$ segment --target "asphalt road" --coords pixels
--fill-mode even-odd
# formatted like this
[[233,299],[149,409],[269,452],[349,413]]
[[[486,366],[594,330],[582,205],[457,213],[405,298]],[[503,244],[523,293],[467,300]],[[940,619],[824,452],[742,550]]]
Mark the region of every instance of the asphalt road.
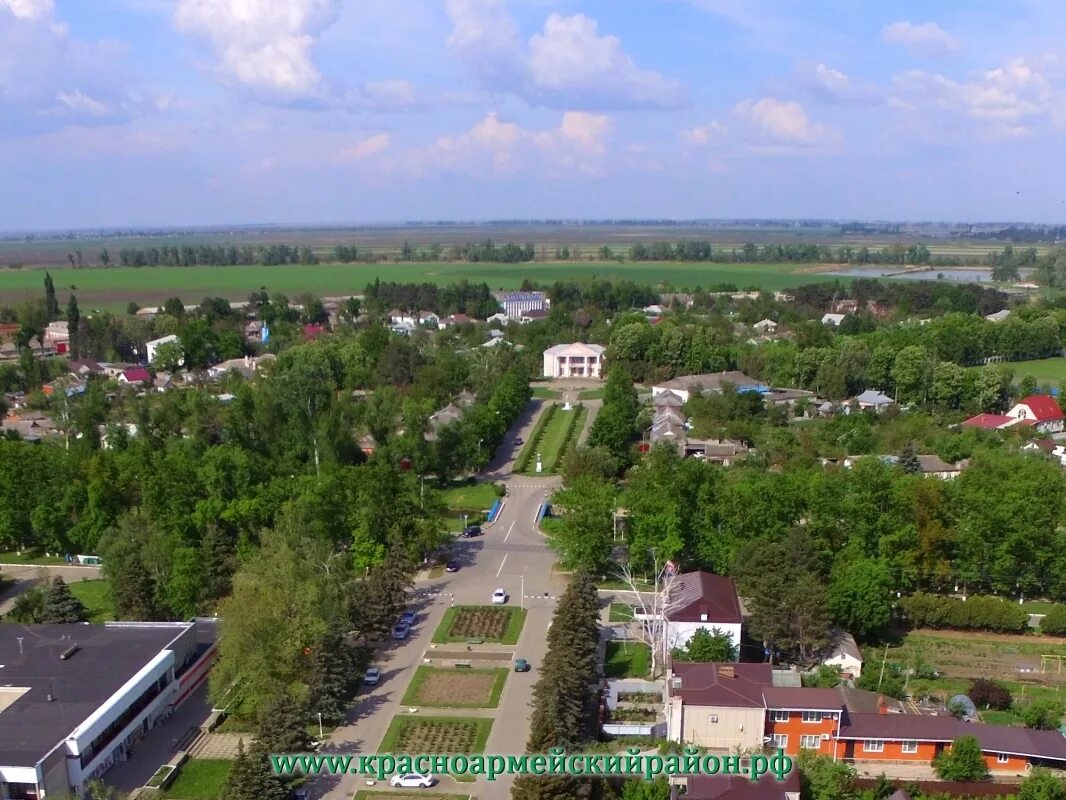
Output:
[[[446,609],[454,604],[488,604],[493,590],[500,587],[509,591],[512,606],[522,604],[529,610],[513,657],[527,658],[534,668],[528,673],[509,673],[498,709],[481,711],[418,709],[417,715],[463,715],[494,718],[485,753],[523,753],[528,731],[531,691],[546,650],[546,636],[558,597],[566,582],[551,575],[555,559],[533,522],[540,504],[559,482],[558,478],[535,478],[510,475],[510,465],[520,449],[513,440],[528,433],[543,404],[534,403],[508,436],[495,462],[486,470],[484,478],[504,482],[509,486],[505,504],[496,522],[484,528],[484,537],[456,542],[455,553],[462,566],[459,572],[417,583],[412,606],[419,614],[409,639],[393,643],[378,654],[375,664],[383,671],[379,685],[362,689],[346,725],[336,730],[319,752],[375,754],[394,715],[413,713],[399,703],[417,667],[434,655],[430,640]],[[472,793],[482,800],[505,800],[510,797],[512,779],[457,784],[446,777],[426,793]],[[368,787],[364,776],[321,776],[311,785],[312,797],[328,800],[350,800],[356,790]],[[391,791],[379,783],[373,791]]]

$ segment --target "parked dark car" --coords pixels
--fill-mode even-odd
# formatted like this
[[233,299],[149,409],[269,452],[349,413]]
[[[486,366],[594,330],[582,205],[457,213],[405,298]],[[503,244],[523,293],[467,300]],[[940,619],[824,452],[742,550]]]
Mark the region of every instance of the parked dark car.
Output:
[[514,663],[514,671],[522,673],[531,671],[531,666],[527,660],[523,658],[517,658]]
[[412,626],[416,618],[416,612],[412,611],[404,611],[401,615],[399,620],[399,624],[403,625]]
[[404,640],[408,637],[410,630],[410,625],[402,623],[400,623],[393,627],[392,635],[395,640]]
[[454,573],[460,570],[460,565],[457,563],[459,562],[451,561],[446,564],[445,571],[449,573]]
[[472,525],[466,527],[461,534],[463,538],[474,538],[482,535],[482,530],[480,526],[476,525]]
[[520,437],[516,437],[514,441],[515,446],[516,445],[522,445],[524,444],[524,440]]

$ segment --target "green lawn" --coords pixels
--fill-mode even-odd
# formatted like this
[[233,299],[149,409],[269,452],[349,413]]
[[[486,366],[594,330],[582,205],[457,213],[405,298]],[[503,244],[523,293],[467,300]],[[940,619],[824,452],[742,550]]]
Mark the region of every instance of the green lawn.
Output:
[[80,600],[85,605],[89,615],[89,622],[98,623],[115,619],[114,608],[106,580],[82,580],[80,581],[73,581],[69,584],[72,594]]
[[1029,614],[1046,614],[1059,604],[1049,601],[1036,600],[1034,601],[1027,601],[1022,604],[1022,608]]
[[551,474],[557,467],[564,450],[572,435],[577,436],[588,410],[582,407],[575,407],[566,412],[560,405],[554,412],[544,429],[538,441],[532,444],[536,448],[525,471],[528,474],[536,474],[536,453],[540,453],[542,462],[543,474]]
[[[479,669],[462,669],[421,665],[417,669],[401,701],[401,705],[414,707],[421,706],[436,708],[497,708],[509,671],[505,668]],[[482,676],[482,680],[478,680],[477,689],[484,687],[489,689],[488,694],[480,697],[469,694],[465,696],[454,690],[464,690],[460,685],[468,676]],[[426,696],[430,693],[435,694],[451,694],[450,698]],[[448,686],[452,682],[456,683],[456,687]],[[431,685],[435,682],[439,682],[436,687]],[[472,691],[466,686],[465,691]]]
[[[732,283],[741,288],[754,285],[767,290],[782,289],[836,277],[800,272],[795,264],[748,264],[613,262],[498,264],[483,263],[403,263],[201,267],[117,267],[74,270],[56,265],[51,269],[57,291],[64,295],[73,284],[82,309],[124,310],[130,300],[143,305],[157,305],[172,296],[178,296],[187,304],[197,304],[206,296],[218,296],[234,301],[245,300],[251,291],[263,286],[269,293],[280,292],[291,297],[307,292],[320,296],[361,294],[376,277],[386,281],[447,284],[466,279],[473,283],[487,282],[492,288],[518,288],[525,278],[547,285],[559,280],[627,280],[642,284],[668,283],[680,288]],[[43,274],[40,269],[0,270],[0,295],[12,301],[38,296],[42,291]]]
[[639,643],[608,642],[606,646],[605,667],[605,676],[609,678],[645,678],[649,676],[651,656],[650,649],[647,645]]
[[585,390],[580,392],[579,396],[579,400],[583,401],[588,400],[603,400],[605,389],[601,386],[600,388]]
[[0,553],[0,564],[55,565],[61,565],[66,563],[64,558],[59,556],[46,556],[37,551],[25,550],[20,554],[14,551],[9,551]]
[[561,394],[557,391],[544,386],[532,386],[532,397],[536,399],[544,399],[549,400],[558,399]]
[[[512,645],[517,644],[526,616],[526,609],[509,605],[489,605],[487,606],[454,606],[447,609],[432,639],[432,643],[464,642],[475,639],[488,642]],[[505,628],[500,636],[490,635],[486,629],[481,629],[476,633],[457,632],[453,630],[457,622],[462,620],[463,615],[475,615],[482,612],[486,609],[501,609],[509,612]]]
[[633,605],[622,603],[611,603],[609,610],[609,622],[627,622],[633,620]]
[[[1049,358],[1025,361],[1007,362],[996,365],[1011,369],[1014,374],[1014,381],[1018,382],[1027,375],[1031,375],[1036,378],[1039,384],[1049,384],[1057,388],[1060,383],[1066,383],[1066,357]],[[979,369],[979,366],[971,369]]]
[[1012,711],[985,710],[979,712],[981,720],[986,724],[1011,726],[1020,723],[1020,718]]
[[164,794],[168,800],[220,800],[233,761],[225,759],[190,759],[183,764],[177,777]]
[[487,482],[482,482],[462,486],[446,490],[441,493],[447,510],[456,511],[481,512],[489,510],[497,498],[494,484]]

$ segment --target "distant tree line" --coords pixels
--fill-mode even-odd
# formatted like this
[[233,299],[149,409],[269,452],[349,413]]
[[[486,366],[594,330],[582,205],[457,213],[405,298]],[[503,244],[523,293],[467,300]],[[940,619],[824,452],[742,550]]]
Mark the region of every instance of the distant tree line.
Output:
[[429,310],[442,316],[459,313],[482,319],[491,315],[500,309],[487,283],[472,284],[465,280],[443,286],[432,283],[384,283],[376,279],[365,288],[365,303],[368,308],[380,312],[395,308],[407,311]]
[[[262,247],[238,246],[187,245],[140,248],[123,248],[119,253],[119,264],[125,267],[145,267],[168,266],[178,267],[199,266],[272,265],[297,264],[317,264],[319,260],[309,246],[299,247],[281,244]],[[110,262],[110,257],[105,258],[106,250],[101,252],[101,261],[106,267]]]

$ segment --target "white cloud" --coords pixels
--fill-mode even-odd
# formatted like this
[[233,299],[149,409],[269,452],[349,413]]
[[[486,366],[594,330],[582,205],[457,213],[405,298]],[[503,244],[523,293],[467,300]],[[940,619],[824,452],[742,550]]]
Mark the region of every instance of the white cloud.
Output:
[[1063,100],[1063,91],[1055,86],[1038,66],[1029,60],[1019,58],[999,67],[979,73],[964,81],[957,81],[943,75],[914,70],[895,77],[893,98],[896,108],[913,111],[920,118],[935,115],[939,125],[951,125],[953,135],[961,125],[981,138],[992,139],[1015,138],[1029,134],[1042,124],[1055,123]]
[[79,90],[71,92],[59,92],[56,98],[64,107],[75,112],[83,112],[97,118],[107,116],[110,112],[110,108],[105,104],[87,95]]
[[888,43],[901,45],[916,53],[931,56],[949,55],[960,51],[962,46],[960,41],[933,22],[917,24],[907,21],[900,21],[885,26],[882,30],[882,39]]
[[25,20],[32,20],[50,16],[53,10],[53,0],[0,0],[0,9],[7,9],[15,18]]
[[681,131],[679,137],[684,144],[695,146],[704,146],[714,141],[722,139],[727,133],[727,128],[721,123],[717,121],[713,121],[707,125],[695,127]]
[[381,133],[359,141],[353,146],[339,152],[336,159],[340,164],[354,161],[361,161],[388,150],[391,144],[391,136],[387,133]]
[[683,104],[684,92],[680,82],[639,66],[624,49],[618,36],[600,34],[597,21],[581,14],[567,16],[553,12],[546,20],[542,30],[525,41],[501,0],[447,0],[446,9],[454,28],[447,41],[449,51],[464,64],[486,89],[516,94],[534,103],[561,109],[580,107],[595,109],[628,108],[671,108]]
[[0,135],[36,133],[78,123],[98,125],[126,120],[155,107],[155,99],[141,96],[130,90],[130,80],[120,72],[126,50],[120,43],[105,41],[89,42],[74,37],[56,17],[51,0],[0,0],[0,106]]
[[529,69],[534,91],[547,98],[566,99],[573,103],[587,106],[677,106],[683,98],[679,81],[666,78],[658,73],[640,68],[625,51],[618,37],[599,34],[597,22],[584,15],[563,16],[554,12],[547,18],[542,32],[534,35],[529,42]]
[[822,63],[800,65],[797,70],[798,84],[819,101],[832,104],[849,105],[876,105],[884,102],[883,93],[874,85],[856,82],[845,72]]
[[499,176],[517,173],[530,168],[548,175],[578,172],[592,176],[602,175],[602,162],[607,152],[607,142],[613,127],[610,118],[605,115],[582,112],[567,112],[563,114],[558,127],[541,130],[528,130],[514,122],[501,120],[493,111],[461,135],[441,137],[425,148],[398,156],[393,162],[393,169],[419,174],[431,171],[458,172],[466,174]]
[[823,147],[834,144],[840,140],[839,132],[811,121],[802,105],[795,101],[782,101],[768,96],[756,101],[748,99],[740,102],[733,112],[751,126],[754,141],[750,143],[753,147],[779,150]]
[[313,93],[321,82],[321,75],[312,60],[311,52],[318,36],[336,20],[342,0],[178,0],[174,16],[176,27],[183,32],[205,38],[211,42],[219,60],[219,71],[224,78],[254,90],[276,93],[291,97],[303,97]]

